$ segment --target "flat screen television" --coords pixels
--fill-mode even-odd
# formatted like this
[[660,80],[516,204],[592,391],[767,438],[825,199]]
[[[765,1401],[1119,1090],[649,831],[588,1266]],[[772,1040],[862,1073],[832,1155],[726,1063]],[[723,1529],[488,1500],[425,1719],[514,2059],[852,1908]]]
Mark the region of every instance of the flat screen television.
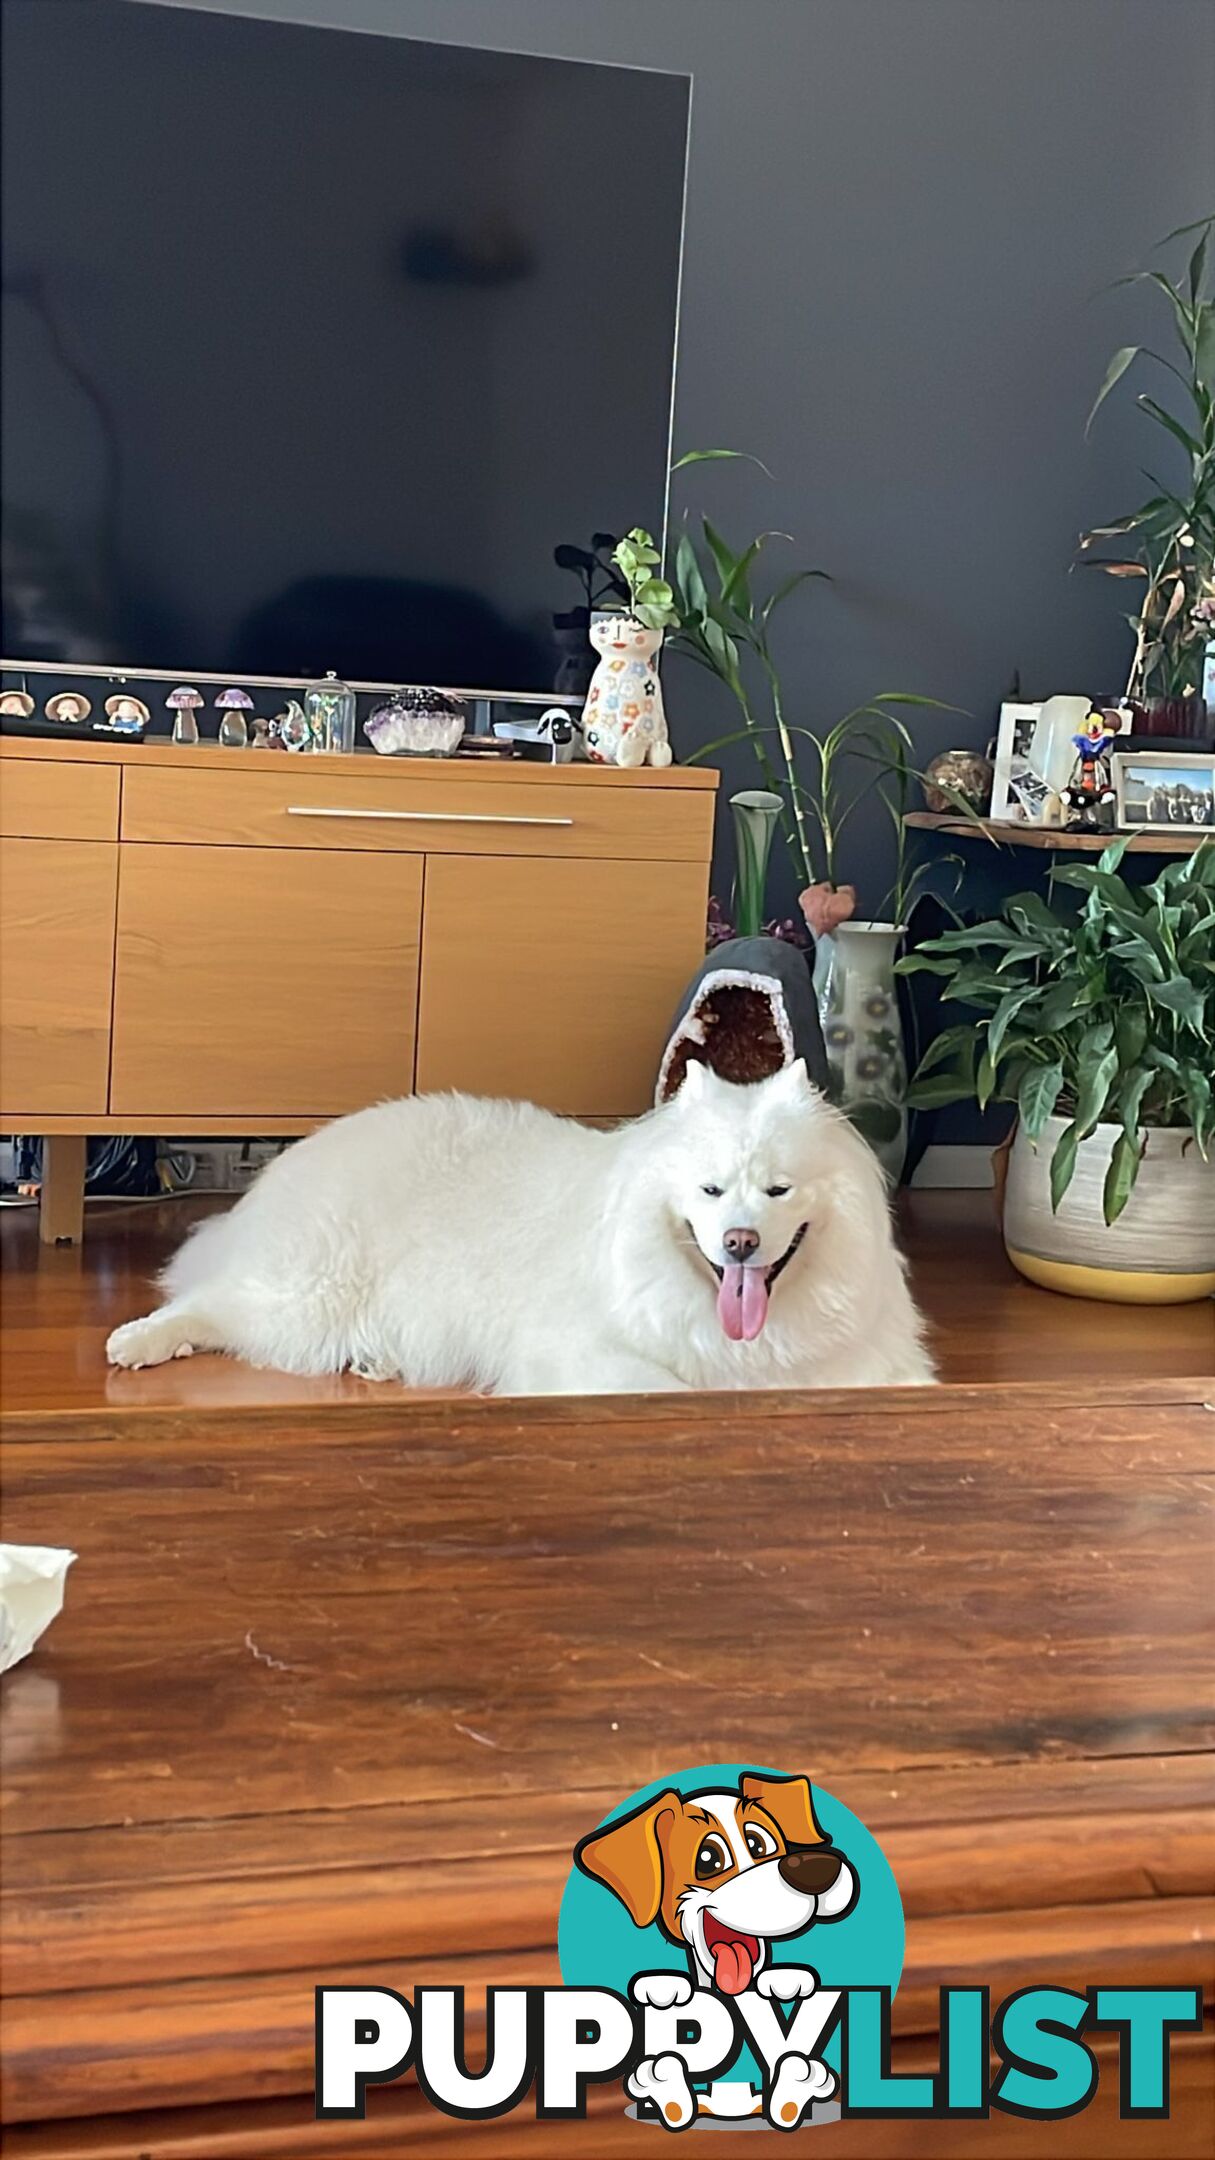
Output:
[[3,0],[3,654],[8,658],[179,671],[447,684],[522,694],[552,687],[560,654],[552,618],[579,604],[580,587],[552,550],[640,524],[660,533],[665,513],[690,82],[684,76],[502,53],[127,0]]

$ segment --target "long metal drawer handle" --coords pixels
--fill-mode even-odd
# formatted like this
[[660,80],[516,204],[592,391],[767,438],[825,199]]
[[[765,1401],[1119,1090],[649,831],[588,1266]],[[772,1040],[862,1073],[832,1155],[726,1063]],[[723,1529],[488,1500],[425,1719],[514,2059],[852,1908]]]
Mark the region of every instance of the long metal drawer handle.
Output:
[[554,817],[444,812],[428,812],[365,808],[348,808],[321,806],[287,806],[287,815],[315,818],[355,819],[407,822],[471,823],[481,825],[548,826],[572,827],[574,820],[570,817]]

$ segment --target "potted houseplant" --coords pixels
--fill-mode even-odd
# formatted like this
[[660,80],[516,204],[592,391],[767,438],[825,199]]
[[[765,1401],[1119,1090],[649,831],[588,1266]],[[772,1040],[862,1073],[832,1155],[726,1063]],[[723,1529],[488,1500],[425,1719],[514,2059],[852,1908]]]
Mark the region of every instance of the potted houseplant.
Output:
[[1030,1280],[1070,1294],[1136,1303],[1178,1303],[1215,1293],[1215,841],[1168,863],[1152,881],[1135,888],[1118,875],[1127,837],[1106,848],[1097,863],[1056,870],[1051,886],[1078,889],[1084,899],[1066,907],[1030,892],[1009,900],[998,918],[933,939],[899,964],[904,973],[927,969],[944,980],[943,998],[970,1008],[970,1017],[939,1035],[919,1065],[910,1100],[925,1107],[965,1099],[1011,1102],[1017,1111],[1004,1192],[1003,1227],[1009,1257]]
[[1125,695],[1141,733],[1206,739],[1215,724],[1203,697],[1204,655],[1215,630],[1215,311],[1209,264],[1215,215],[1167,236],[1170,242],[1185,236],[1193,243],[1184,277],[1174,282],[1158,269],[1143,270],[1124,282],[1146,281],[1164,297],[1171,320],[1175,358],[1147,347],[1123,346],[1113,355],[1089,417],[1089,428],[1103,403],[1131,368],[1145,360],[1164,372],[1165,405],[1144,391],[1136,399],[1154,425],[1176,469],[1178,446],[1185,460],[1171,484],[1153,480],[1153,492],[1135,512],[1086,534],[1080,541],[1081,560],[1135,587],[1136,611],[1127,617],[1135,642]]
[[[758,862],[752,836],[760,816],[788,853],[799,890],[800,908],[815,942],[815,984],[835,1097],[872,1144],[892,1182],[898,1178],[906,1148],[906,1060],[893,971],[903,930],[922,872],[909,870],[903,821],[915,772],[913,738],[902,712],[912,708],[952,709],[915,693],[879,692],[832,724],[811,725],[790,716],[773,639],[778,616],[807,584],[828,576],[820,569],[798,569],[766,579],[770,543],[788,540],[784,533],[762,533],[736,551],[706,516],[698,539],[685,527],[674,550],[671,583],[676,622],[668,642],[721,680],[737,705],[742,725],[691,752],[685,763],[708,759],[737,742],[751,745],[762,788],[732,798],[739,869],[735,900],[750,931],[762,913],[766,850]],[[841,842],[851,816],[871,794],[892,819],[896,846],[896,877],[870,919],[857,919],[857,891],[842,881]],[[739,452],[689,452],[673,469]]]

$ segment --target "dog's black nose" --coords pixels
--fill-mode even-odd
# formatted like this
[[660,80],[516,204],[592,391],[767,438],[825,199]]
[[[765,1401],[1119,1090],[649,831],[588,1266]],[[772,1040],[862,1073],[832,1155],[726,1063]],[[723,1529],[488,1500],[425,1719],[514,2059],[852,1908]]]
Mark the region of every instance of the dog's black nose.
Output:
[[733,1261],[744,1262],[752,1257],[758,1249],[761,1241],[760,1233],[751,1227],[736,1227],[725,1230],[722,1240],[723,1248]]
[[827,1890],[835,1883],[843,1864],[842,1856],[831,1848],[819,1846],[791,1850],[782,1855],[778,1862],[778,1871],[783,1879],[795,1889],[810,1895],[819,1895]]

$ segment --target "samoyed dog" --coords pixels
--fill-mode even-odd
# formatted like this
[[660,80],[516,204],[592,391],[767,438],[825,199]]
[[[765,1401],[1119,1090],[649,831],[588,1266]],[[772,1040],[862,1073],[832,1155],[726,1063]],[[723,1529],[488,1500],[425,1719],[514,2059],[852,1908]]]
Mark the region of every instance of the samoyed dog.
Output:
[[166,1269],[162,1308],[112,1333],[107,1354],[116,1365],[140,1368],[197,1351],[227,1351],[258,1365],[313,1375],[343,1370],[430,1387],[464,1387],[513,1394],[924,1384],[935,1377],[890,1228],[883,1176],[867,1145],[809,1083],[801,1060],[753,1086],[730,1085],[693,1062],[676,1097],[662,1109],[609,1133],[586,1128],[528,1105],[444,1095],[393,1101],[335,1121],[275,1159],[229,1213],[199,1226]]

